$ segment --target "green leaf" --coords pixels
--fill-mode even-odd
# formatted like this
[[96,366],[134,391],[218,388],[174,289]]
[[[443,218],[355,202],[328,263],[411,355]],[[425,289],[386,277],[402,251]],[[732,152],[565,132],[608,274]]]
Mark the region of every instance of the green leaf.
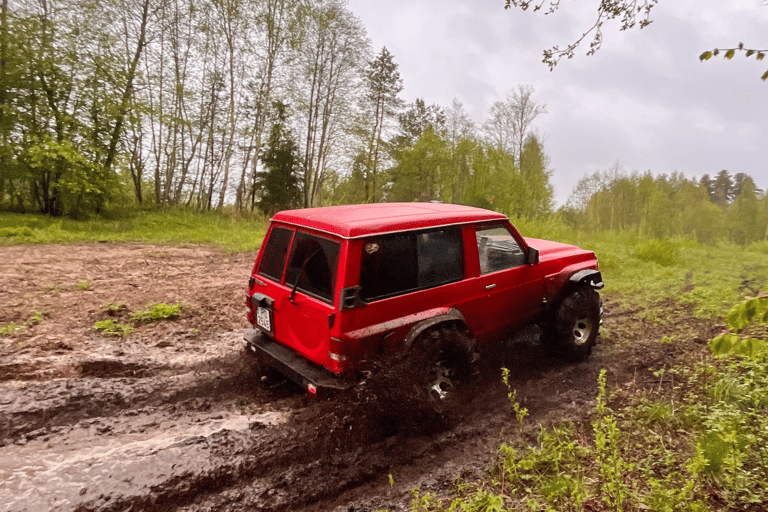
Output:
[[768,71],[766,71],[761,77],[762,80],[764,81],[768,80]]
[[731,49],[726,52],[725,57],[727,59],[732,59],[735,53],[735,49]]
[[759,61],[764,59],[764,53],[762,52],[758,52],[756,59],[759,60]]
[[724,333],[711,340],[710,345],[710,349],[713,354],[717,356],[722,355],[729,354],[732,350],[734,345],[734,341],[738,339],[738,337],[730,333]]
[[747,50],[746,55],[746,57],[749,57],[755,53],[755,50],[749,49],[751,50]]
[[702,61],[709,60],[712,56],[712,52],[710,51],[704,51],[699,57],[700,61]]

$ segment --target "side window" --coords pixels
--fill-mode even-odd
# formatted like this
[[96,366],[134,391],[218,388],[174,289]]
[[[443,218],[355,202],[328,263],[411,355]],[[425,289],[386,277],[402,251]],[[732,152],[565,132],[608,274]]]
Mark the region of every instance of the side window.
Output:
[[259,274],[279,282],[283,274],[290,244],[294,230],[276,227],[271,230],[268,240],[266,242],[258,271]]
[[463,250],[461,233],[459,229],[453,228],[422,233],[417,235],[418,262],[418,284],[420,288],[435,286],[459,280],[463,277]]
[[334,293],[340,248],[340,243],[299,231],[294,242],[286,274],[286,285],[292,287],[298,282],[297,289],[332,303]]
[[503,226],[498,226],[484,229],[477,229],[476,234],[480,263],[481,274],[486,274],[506,269],[524,265],[525,263],[525,256],[518,243],[507,228]]
[[461,231],[457,227],[416,233],[403,233],[372,238],[365,241],[363,249],[360,282],[360,295],[363,300],[369,301],[460,280],[463,276],[463,249]]

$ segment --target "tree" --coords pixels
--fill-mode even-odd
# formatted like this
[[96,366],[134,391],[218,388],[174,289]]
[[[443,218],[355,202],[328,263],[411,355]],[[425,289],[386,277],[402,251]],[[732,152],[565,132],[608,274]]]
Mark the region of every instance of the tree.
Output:
[[257,189],[260,193],[259,208],[265,215],[270,216],[278,211],[297,207],[301,203],[300,174],[302,167],[299,148],[290,130],[286,125],[287,115],[287,107],[279,102],[274,106],[279,120],[273,125],[266,149],[261,157],[265,171],[260,173],[257,182]]
[[[708,61],[714,56],[716,56],[722,53],[724,58],[729,60],[733,58],[737,52],[742,53],[748,58],[754,56],[757,61],[762,61],[768,51],[764,49],[746,48],[743,43],[739,43],[737,47],[727,48],[717,48],[703,52],[700,56],[700,61]],[[761,80],[765,81],[768,80],[768,69],[761,75]]]
[[[591,41],[586,55],[591,55],[598,51],[602,45],[603,39],[602,29],[605,22],[616,19],[620,19],[620,30],[624,31],[638,26],[642,29],[651,23],[650,14],[653,7],[657,4],[659,0],[600,0],[595,21],[577,40],[569,44],[564,49],[557,45],[543,51],[543,62],[553,69],[563,57],[569,59],[573,57],[576,49],[591,34]],[[560,8],[560,0],[505,0],[505,9],[517,8],[525,11],[532,7],[534,12],[541,10],[546,4],[545,15],[553,14]]]
[[[636,26],[642,29],[652,23],[650,16],[652,8],[657,5],[659,0],[600,0],[594,23],[575,41],[562,48],[558,44],[543,51],[543,62],[553,69],[563,57],[569,59],[573,57],[576,49],[591,34],[591,41],[586,55],[592,55],[601,48],[603,41],[602,29],[604,22],[619,18],[621,31],[632,29]],[[700,61],[708,61],[714,56],[722,54],[724,58],[730,60],[738,53],[743,53],[746,58],[754,57],[758,61],[763,61],[768,50],[749,47],[740,42],[737,46],[729,48],[716,48],[705,51],[699,56]],[[505,0],[505,9],[517,8],[525,11],[532,7],[534,12],[540,11],[547,3],[544,14],[553,14],[560,8],[560,0]],[[768,80],[768,69],[760,76],[763,81]]]
[[730,174],[727,170],[721,170],[716,177],[713,183],[714,195],[714,203],[724,209],[729,204],[734,200],[734,184]]
[[343,0],[323,0],[306,5],[302,17],[303,34],[298,66],[296,111],[303,124],[301,135],[303,150],[303,181],[304,207],[312,207],[319,203],[326,171],[333,166],[334,159],[340,157],[336,150],[351,129],[349,125],[353,119],[349,98],[358,93],[360,72],[369,54],[369,43],[360,21],[347,10]]
[[365,90],[363,110],[363,120],[367,121],[366,133],[365,184],[365,202],[376,202],[377,180],[377,175],[383,142],[382,135],[388,122],[395,118],[403,103],[398,94],[403,90],[403,83],[392,55],[384,46],[378,56],[370,61],[364,75],[364,84]]
[[535,102],[532,98],[534,91],[533,87],[529,85],[519,85],[517,89],[508,93],[506,100],[494,102],[489,110],[489,117],[483,126],[488,141],[499,149],[503,150],[514,156],[518,168],[522,167],[521,157],[526,138],[533,133],[533,123],[538,116],[547,113],[546,105]]

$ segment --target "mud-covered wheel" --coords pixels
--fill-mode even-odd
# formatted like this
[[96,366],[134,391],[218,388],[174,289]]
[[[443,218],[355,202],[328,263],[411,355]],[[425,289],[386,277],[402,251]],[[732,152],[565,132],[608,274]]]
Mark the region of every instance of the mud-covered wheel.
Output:
[[582,286],[573,291],[563,299],[553,313],[545,326],[544,335],[544,341],[555,355],[574,361],[581,361],[587,358],[596,342],[600,324],[600,300],[599,295],[592,287]]
[[476,355],[473,341],[466,331],[455,325],[435,327],[423,333],[414,342],[407,356],[418,398],[431,404],[438,409],[442,409],[452,403],[471,378]]

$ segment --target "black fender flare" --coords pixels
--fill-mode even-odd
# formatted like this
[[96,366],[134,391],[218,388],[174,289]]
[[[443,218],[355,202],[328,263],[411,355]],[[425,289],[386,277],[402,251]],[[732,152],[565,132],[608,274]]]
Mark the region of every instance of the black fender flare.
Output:
[[[404,339],[401,354],[406,354],[415,340],[427,329],[442,323],[455,322],[459,323],[462,327],[466,328],[465,318],[461,312],[455,308],[451,308],[446,314],[437,315],[433,317],[423,320],[412,326],[410,330]],[[472,347],[466,347],[470,350],[474,350],[474,337],[470,336],[472,340]]]
[[569,282],[573,284],[585,284],[591,286],[593,289],[598,290],[602,289],[604,285],[600,271],[592,269],[584,269],[575,273],[569,278]]

